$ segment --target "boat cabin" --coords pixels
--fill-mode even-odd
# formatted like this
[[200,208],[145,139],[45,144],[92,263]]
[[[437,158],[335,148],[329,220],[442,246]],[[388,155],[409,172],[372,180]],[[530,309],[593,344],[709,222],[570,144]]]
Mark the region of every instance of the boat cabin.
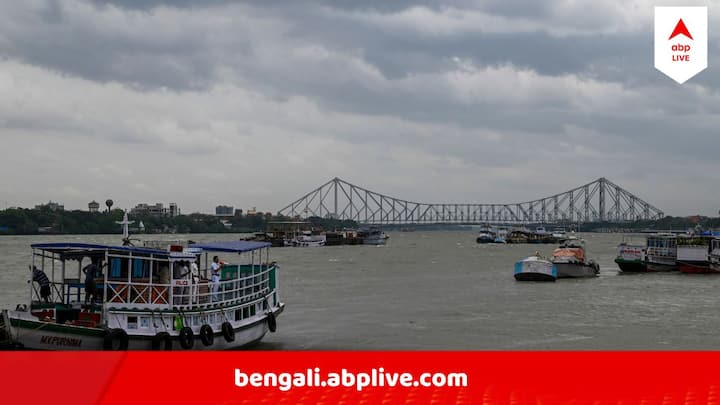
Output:
[[672,234],[659,234],[655,235],[647,236],[646,247],[647,255],[660,258],[670,258],[675,259],[677,254],[677,236]]
[[[200,311],[257,302],[259,311],[269,305],[274,307],[279,303],[275,264],[269,261],[269,242],[230,241],[184,246],[169,246],[167,250],[153,248],[77,243],[45,243],[32,245],[32,262],[30,269],[36,269],[30,287],[30,309],[32,314],[41,320],[92,327],[107,323],[107,313],[129,311]],[[223,263],[217,284],[211,277],[212,256],[240,253],[240,264]],[[38,272],[43,272],[48,282],[42,282]],[[93,262],[97,272],[88,276]],[[96,294],[91,294],[93,284]],[[233,260],[239,260],[235,254]]]

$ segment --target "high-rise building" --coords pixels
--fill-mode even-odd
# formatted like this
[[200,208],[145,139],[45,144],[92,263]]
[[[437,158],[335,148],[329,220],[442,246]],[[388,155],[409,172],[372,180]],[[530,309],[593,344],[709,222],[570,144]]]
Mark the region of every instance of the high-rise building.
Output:
[[234,214],[234,207],[232,206],[218,205],[215,209],[215,215],[218,216],[233,216]]

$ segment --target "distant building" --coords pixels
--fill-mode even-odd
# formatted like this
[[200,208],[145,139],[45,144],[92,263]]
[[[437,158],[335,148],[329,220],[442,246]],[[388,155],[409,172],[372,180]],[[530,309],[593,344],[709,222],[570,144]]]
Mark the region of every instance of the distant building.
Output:
[[233,216],[234,214],[234,207],[231,206],[219,205],[215,207],[215,216],[223,217],[228,216]]
[[174,217],[179,215],[179,211],[175,203],[171,203],[167,209],[162,203],[158,203],[151,205],[144,203],[140,203],[130,210],[130,215],[135,216],[149,216],[160,217],[167,216]]
[[257,214],[257,212],[256,207],[251,208],[253,209],[247,210],[247,211],[246,215],[251,216],[253,216]]
[[95,213],[99,212],[100,204],[97,202],[93,200],[88,204],[88,208],[90,213]]
[[48,209],[52,211],[64,211],[64,205],[54,202],[50,201],[46,204],[40,204],[35,206],[35,209],[39,210],[42,209]]
[[241,209],[235,209],[234,214],[234,216],[238,217],[242,217],[243,213],[243,210]]

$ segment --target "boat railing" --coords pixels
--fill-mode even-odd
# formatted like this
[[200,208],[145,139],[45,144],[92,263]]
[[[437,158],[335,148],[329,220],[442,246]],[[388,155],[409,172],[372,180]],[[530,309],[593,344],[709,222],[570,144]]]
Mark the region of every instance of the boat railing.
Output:
[[[50,281],[50,289],[51,293],[48,299],[49,303],[63,302],[63,299],[65,295],[63,291],[63,283],[55,282]],[[32,295],[31,302],[43,303],[45,302],[40,293],[40,287],[37,283],[33,282],[32,285]]]
[[213,291],[214,285],[210,280],[201,280],[197,283],[187,280],[176,280],[171,284],[161,284],[140,282],[114,281],[109,280],[105,289],[108,308],[119,308],[131,306],[141,308],[159,306],[189,308],[204,308],[248,302],[269,295],[276,287],[276,273],[277,269],[276,265],[262,266],[256,266],[250,267],[247,275],[239,268],[240,274],[233,278],[221,280],[218,285],[217,291]]
[[660,247],[647,247],[647,255],[649,256],[672,257],[676,257],[677,253],[676,248]]

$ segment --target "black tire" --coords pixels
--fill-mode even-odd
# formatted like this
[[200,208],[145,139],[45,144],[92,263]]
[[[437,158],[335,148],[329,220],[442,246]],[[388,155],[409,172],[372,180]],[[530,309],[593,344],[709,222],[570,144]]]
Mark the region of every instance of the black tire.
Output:
[[155,351],[161,350],[168,351],[172,351],[172,341],[169,333],[165,332],[158,332],[152,339],[152,350]]
[[110,330],[106,330],[103,343],[103,350],[110,351],[124,351],[128,349],[129,342],[129,338],[126,331],[120,328],[115,328]]
[[269,312],[267,315],[267,322],[268,328],[270,332],[275,332],[277,329],[277,323],[276,318],[273,312]]
[[213,344],[214,340],[214,336],[212,328],[210,325],[204,324],[200,329],[199,333],[200,339],[203,345],[206,346],[210,346]]
[[235,339],[235,332],[232,326],[229,322],[224,322],[222,325],[222,332],[223,336],[227,342],[233,342]]
[[194,345],[194,334],[191,328],[186,326],[181,329],[178,337],[180,345],[184,349],[192,349]]

